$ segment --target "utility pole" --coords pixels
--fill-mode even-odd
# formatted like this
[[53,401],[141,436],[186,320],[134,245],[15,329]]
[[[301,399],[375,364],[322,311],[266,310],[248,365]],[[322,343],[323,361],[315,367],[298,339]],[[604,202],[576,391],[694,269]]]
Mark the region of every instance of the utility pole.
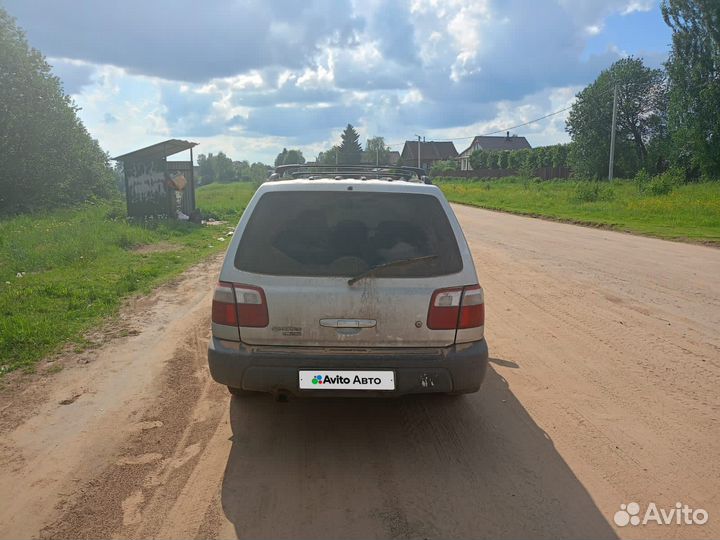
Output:
[[376,147],[376,167],[380,166],[379,165],[379,147]]
[[418,169],[421,168],[421,136],[416,134],[416,135],[418,138],[418,145],[417,149],[418,161]]
[[610,153],[609,159],[609,163],[608,180],[613,181],[614,163],[615,139],[616,126],[617,112],[617,83],[614,88],[613,103],[612,125],[611,130]]

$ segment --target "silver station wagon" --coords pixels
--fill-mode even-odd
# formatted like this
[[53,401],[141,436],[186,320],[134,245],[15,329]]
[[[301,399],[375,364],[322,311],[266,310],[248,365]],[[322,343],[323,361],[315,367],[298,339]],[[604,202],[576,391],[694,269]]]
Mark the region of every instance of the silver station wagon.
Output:
[[488,350],[484,335],[484,300],[470,251],[459,224],[442,191],[428,182],[421,169],[391,168],[282,166],[254,194],[237,227],[223,263],[212,306],[212,337],[209,347],[209,365],[212,377],[238,397],[253,392],[271,392],[279,396],[390,396],[417,393],[470,393],[479,390],[487,368]]

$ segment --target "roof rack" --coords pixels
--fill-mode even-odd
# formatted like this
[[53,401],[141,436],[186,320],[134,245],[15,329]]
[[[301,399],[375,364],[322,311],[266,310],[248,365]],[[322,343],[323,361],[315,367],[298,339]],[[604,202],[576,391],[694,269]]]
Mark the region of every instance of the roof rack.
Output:
[[402,166],[380,165],[327,165],[305,164],[289,164],[277,166],[269,177],[267,181],[278,181],[302,178],[315,179],[332,177],[337,180],[352,178],[363,180],[375,179],[393,181],[413,181],[428,184],[432,183],[425,170],[421,168]]

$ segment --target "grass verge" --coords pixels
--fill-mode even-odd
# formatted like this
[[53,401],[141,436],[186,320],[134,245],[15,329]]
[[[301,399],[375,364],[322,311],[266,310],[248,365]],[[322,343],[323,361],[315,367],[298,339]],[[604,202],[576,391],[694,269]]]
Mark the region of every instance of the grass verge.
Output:
[[667,239],[682,240],[720,245],[720,182],[710,182],[680,185],[663,195],[654,195],[641,191],[633,181],[617,180],[610,183],[568,180],[537,181],[517,178],[484,181],[448,180],[436,182],[450,201],[486,208],[533,216],[544,217],[581,224],[599,226]]
[[228,222],[226,226],[201,226],[186,222],[163,220],[141,224],[129,223],[125,218],[124,204],[121,200],[88,204],[75,208],[0,220],[0,375],[19,368],[31,369],[38,360],[69,343],[82,344],[82,335],[100,320],[115,313],[125,298],[146,292],[212,254],[224,249],[227,244],[226,232],[235,225],[255,188],[247,183],[203,187],[197,190],[197,205],[203,212]]

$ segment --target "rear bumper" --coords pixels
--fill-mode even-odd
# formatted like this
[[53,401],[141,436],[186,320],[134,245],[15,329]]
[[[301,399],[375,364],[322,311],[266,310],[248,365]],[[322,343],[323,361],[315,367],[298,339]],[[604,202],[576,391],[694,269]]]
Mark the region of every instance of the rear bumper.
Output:
[[[478,390],[484,378],[488,362],[488,348],[485,340],[443,348],[411,349],[389,349],[354,351],[344,351],[338,348],[272,347],[251,346],[240,343],[213,338],[210,342],[208,354],[210,372],[215,381],[228,386],[251,391],[272,392],[281,391],[300,396],[393,396],[416,393],[470,393]],[[396,389],[392,391],[335,390],[299,390],[298,369],[369,370],[391,370],[395,372]]]

